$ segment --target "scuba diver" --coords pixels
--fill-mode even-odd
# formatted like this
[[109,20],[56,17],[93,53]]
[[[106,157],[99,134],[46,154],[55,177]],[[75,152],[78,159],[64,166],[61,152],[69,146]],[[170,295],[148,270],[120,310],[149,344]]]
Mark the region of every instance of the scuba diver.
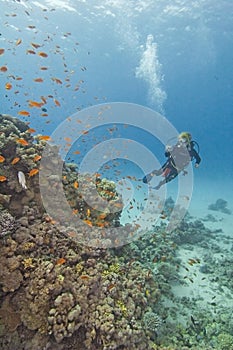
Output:
[[196,141],[192,141],[192,135],[188,132],[183,132],[179,134],[177,143],[173,146],[166,146],[165,152],[165,156],[168,158],[164,165],[158,170],[154,170],[143,178],[143,183],[149,183],[154,176],[158,176],[162,175],[164,177],[155,188],[157,190],[163,185],[168,182],[172,181],[182,170],[185,176],[187,172],[183,169],[195,158],[195,167],[197,168],[201,161],[199,154],[199,149],[198,152],[194,148],[196,144],[199,147]]

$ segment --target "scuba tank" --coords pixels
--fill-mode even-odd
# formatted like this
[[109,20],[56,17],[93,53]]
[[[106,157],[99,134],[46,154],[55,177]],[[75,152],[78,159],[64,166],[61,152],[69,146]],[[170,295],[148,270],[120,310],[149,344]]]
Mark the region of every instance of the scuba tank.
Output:
[[199,145],[196,141],[191,141],[188,144],[177,141],[177,137],[173,137],[168,140],[165,150],[165,151],[170,153],[170,158],[172,166],[179,172],[183,170],[192,160],[190,156],[189,151],[195,147],[196,145],[197,149],[196,151],[199,155],[200,150]]
[[[169,139],[168,140],[165,147],[165,151],[167,148],[171,148],[171,149],[177,144],[178,140],[177,136],[175,136]],[[198,143],[196,141],[192,140],[190,143],[191,148],[194,148],[198,154],[199,156],[200,151],[200,147]]]

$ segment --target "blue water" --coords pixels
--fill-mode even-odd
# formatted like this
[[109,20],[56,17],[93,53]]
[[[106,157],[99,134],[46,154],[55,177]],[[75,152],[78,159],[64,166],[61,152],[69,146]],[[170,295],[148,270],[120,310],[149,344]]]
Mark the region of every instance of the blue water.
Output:
[[[233,127],[232,106],[233,77],[231,73],[233,42],[231,14],[233,10],[233,5],[231,1],[198,0],[191,3],[187,1],[120,1],[76,1],[60,0],[46,1],[5,1],[1,0],[1,27],[0,46],[5,49],[5,54],[0,56],[1,66],[8,66],[8,71],[1,74],[1,113],[8,113],[14,116],[21,110],[30,110],[31,117],[21,117],[40,133],[51,134],[62,121],[79,110],[96,104],[110,102],[125,102],[136,103],[150,108],[164,115],[178,131],[189,130],[200,146],[202,161],[201,168],[194,174],[199,179],[213,179],[232,182],[231,175],[233,166],[231,152],[233,145],[231,131]],[[153,152],[162,164],[164,160],[163,147],[142,132],[135,138]],[[28,108],[28,100],[40,101],[41,95],[47,99],[46,109],[48,116],[42,116],[41,108]],[[35,54],[28,54],[26,50],[43,51],[49,55],[46,59]],[[5,82],[12,82],[13,88],[8,91],[4,89]],[[103,140],[104,131],[96,134],[99,142]],[[31,43],[36,43],[42,45],[38,49],[32,48]],[[34,78],[43,78],[43,83],[33,82]],[[61,79],[62,84],[56,83],[53,78]],[[41,66],[49,67],[46,71],[39,70]],[[54,103],[54,99],[59,101],[60,107]],[[16,45],[18,39],[22,40],[22,44]],[[18,76],[23,78],[19,81],[15,80]],[[88,146],[93,145],[89,139]]]
[[[174,329],[178,330],[177,343],[189,339],[190,331],[196,341],[212,339],[208,345],[221,344],[221,349],[230,348],[223,346],[219,335],[232,335],[231,311],[232,307],[232,216],[223,211],[209,211],[208,206],[220,198],[227,201],[227,209],[233,213],[232,187],[233,163],[232,153],[233,147],[233,84],[232,65],[233,43],[233,0],[227,0],[18,0],[0,0],[0,70],[1,114],[9,114],[28,123],[29,127],[36,129],[35,134],[49,135],[61,146],[61,155],[67,163],[75,163],[80,172],[100,173],[100,177],[115,181],[118,193],[122,195],[124,207],[120,223],[135,223],[146,232],[153,232],[153,236],[145,235],[148,245],[139,240],[121,255],[136,256],[132,260],[152,267],[155,280],[161,290],[161,298],[168,296],[167,304],[158,305],[156,293],[154,307],[162,310],[166,318],[174,317]],[[164,148],[183,130],[190,132],[200,148],[201,163],[199,169],[188,167],[188,176],[179,176],[159,191],[150,192],[151,187],[141,181],[143,176],[165,163]],[[165,226],[178,224],[185,213],[180,208],[188,209],[192,221],[186,233],[185,225],[178,237],[165,235]],[[158,267],[163,265],[164,254],[169,254],[166,264],[181,265],[180,280],[176,279],[177,271],[171,270],[171,280],[166,270]],[[199,257],[203,267],[210,266],[211,274],[202,275],[198,265],[189,264],[189,259]],[[117,110],[115,102],[138,105],[130,115],[124,114],[128,107]],[[164,212],[164,198],[176,200],[178,212],[168,206]],[[180,317],[185,319],[186,336],[178,338]],[[42,260],[55,258],[53,246],[48,257],[42,255]],[[170,246],[177,239],[179,245],[174,254]],[[163,324],[168,337],[170,333],[169,321]],[[153,255],[157,248],[161,259],[160,263]],[[39,107],[30,107],[30,101],[41,103]],[[158,177],[150,181],[153,187],[159,182]],[[197,327],[191,324],[190,316],[197,320]],[[163,228],[157,237],[157,222]],[[209,318],[205,323],[208,327],[201,329],[203,320]],[[200,241],[192,240],[192,231]],[[22,111],[29,112],[31,116],[22,116]],[[37,334],[32,342],[41,341]],[[6,89],[6,83],[13,85],[11,89]],[[150,290],[145,289],[145,298],[149,295]],[[161,127],[165,121],[170,128]],[[61,245],[57,239],[59,255]],[[147,309],[150,304],[139,307]],[[206,227],[214,230],[211,234]],[[151,112],[155,118],[150,119]]]

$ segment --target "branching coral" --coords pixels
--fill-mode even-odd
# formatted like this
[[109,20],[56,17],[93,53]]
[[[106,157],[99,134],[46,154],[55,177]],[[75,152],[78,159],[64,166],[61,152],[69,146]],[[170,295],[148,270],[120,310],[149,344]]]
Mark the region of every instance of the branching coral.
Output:
[[156,332],[161,325],[162,324],[162,320],[161,319],[156,313],[149,311],[145,313],[143,317],[143,324],[146,330],[148,330],[152,332]]

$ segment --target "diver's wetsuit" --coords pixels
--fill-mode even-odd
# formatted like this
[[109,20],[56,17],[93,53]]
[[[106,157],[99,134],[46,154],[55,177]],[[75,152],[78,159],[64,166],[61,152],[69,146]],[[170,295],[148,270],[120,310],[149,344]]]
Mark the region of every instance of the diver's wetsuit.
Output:
[[158,176],[160,175],[164,176],[164,180],[160,181],[160,183],[154,189],[159,189],[162,185],[174,179],[189,163],[191,161],[195,158],[195,164],[199,164],[201,162],[201,158],[194,148],[195,143],[192,141],[188,146],[180,144],[179,142],[173,147],[168,151],[167,149],[165,152],[165,156],[169,158],[167,160],[164,164],[159,170],[154,170],[143,178],[143,183],[147,183],[151,180],[154,175]]

